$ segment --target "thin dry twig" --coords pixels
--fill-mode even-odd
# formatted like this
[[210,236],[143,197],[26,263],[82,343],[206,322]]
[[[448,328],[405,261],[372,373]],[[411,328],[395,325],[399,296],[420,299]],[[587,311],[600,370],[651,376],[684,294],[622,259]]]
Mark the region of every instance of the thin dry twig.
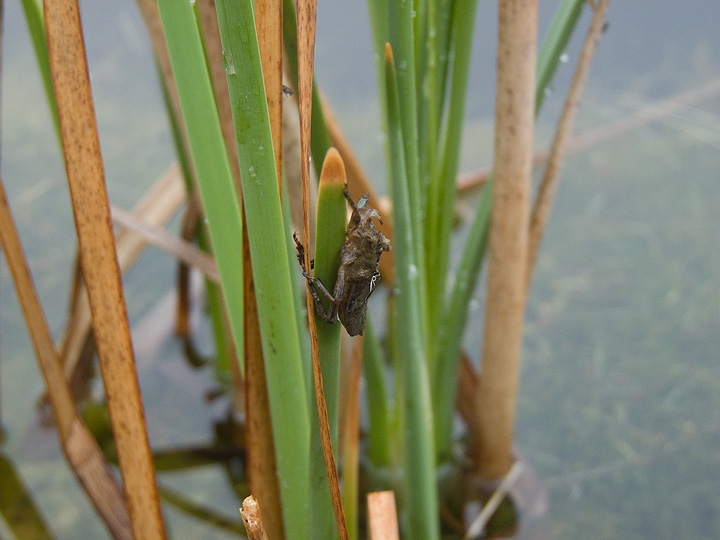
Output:
[[[303,203],[303,240],[306,246],[310,237],[309,195],[310,173],[309,166],[313,77],[314,73],[314,50],[317,6],[315,0],[299,0],[298,5],[298,89],[300,124],[301,168]],[[321,440],[325,465],[338,532],[340,540],[348,540],[348,534],[331,440],[327,409],[324,394],[315,321],[315,313],[309,282],[306,285],[306,294],[311,350],[312,365]],[[311,269],[309,249],[305,249],[304,254],[305,268]]]
[[283,200],[282,163],[283,123],[283,104],[282,59],[283,52],[282,41],[282,3],[275,0],[256,0],[255,5],[256,29],[259,41],[262,68],[266,91],[266,98],[269,112],[270,124],[281,205]]
[[526,271],[526,288],[530,283],[532,274],[538,254],[539,248],[557,185],[557,181],[566,152],[570,134],[573,127],[592,61],[599,40],[602,33],[610,0],[598,0],[597,5],[593,6],[595,12],[588,30],[586,38],[558,124],[544,175],[540,184],[531,217],[528,242],[528,253]]
[[488,522],[516,481],[523,469],[523,464],[517,460],[485,505],[480,513],[471,524],[464,536],[462,540],[470,540],[479,536],[484,529]]
[[111,207],[113,221],[121,225],[128,230],[140,236],[144,241],[161,249],[191,267],[195,268],[212,281],[219,284],[220,278],[214,258],[194,245],[171,234],[162,228],[149,224],[131,213],[118,207]]

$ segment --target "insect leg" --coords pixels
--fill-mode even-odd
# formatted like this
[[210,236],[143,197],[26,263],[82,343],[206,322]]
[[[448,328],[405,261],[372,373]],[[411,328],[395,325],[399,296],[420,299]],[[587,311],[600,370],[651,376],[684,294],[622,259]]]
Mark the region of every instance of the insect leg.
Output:
[[[331,324],[337,320],[337,305],[336,301],[319,278],[310,275],[303,271],[303,275],[308,282],[309,288],[319,315],[327,322]],[[330,308],[328,312],[319,297],[318,290],[330,301]]]
[[[307,271],[304,260],[305,253],[305,249],[303,244],[299,240],[296,232],[293,232],[293,239],[296,245],[297,258],[300,265],[304,273]],[[314,267],[314,260],[310,260],[310,268],[313,269]]]

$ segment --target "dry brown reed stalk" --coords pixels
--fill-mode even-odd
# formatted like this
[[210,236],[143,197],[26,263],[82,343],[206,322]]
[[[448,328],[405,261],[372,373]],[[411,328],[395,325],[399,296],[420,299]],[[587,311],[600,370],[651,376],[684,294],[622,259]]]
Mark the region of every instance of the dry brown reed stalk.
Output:
[[108,200],[83,40],[78,3],[72,0],[45,0],[43,4],[52,81],[57,103],[64,157],[81,256],[81,263],[89,298],[98,353],[118,455],[134,539],[161,539],[165,537],[156,481],[135,365],[119,266],[117,261]]
[[268,537],[265,531],[265,526],[261,514],[260,506],[256,499],[252,496],[248,496],[243,501],[243,505],[240,511],[248,536],[248,540],[267,540]]
[[[332,142],[342,156],[346,169],[348,181],[348,191],[354,200],[358,200],[366,193],[370,194],[370,200],[375,201],[375,206],[380,206],[382,200],[378,197],[376,192],[335,117],[331,107],[323,93],[321,91],[320,99],[327,128]],[[379,268],[383,275],[383,281],[390,285],[394,280],[394,251],[389,251],[380,259]],[[377,224],[377,228],[392,242],[393,236],[393,230],[391,209],[386,204],[384,208],[380,207],[380,212],[383,216],[383,222]]]
[[489,247],[486,309],[482,357],[482,372],[476,404],[477,422],[470,451],[480,478],[494,480],[504,477],[512,463],[511,450],[515,410],[526,286],[525,281],[533,135],[537,21],[537,0],[501,0],[499,4],[498,29],[498,59],[495,130],[494,180]]
[[599,0],[593,5],[594,13],[585,41],[564,105],[556,130],[545,171],[538,190],[530,221],[528,252],[526,271],[526,287],[529,287],[543,234],[557,186],[557,181],[567,150],[569,139],[579,107],[581,97],[584,91],[593,57],[603,29],[610,0]]
[[266,91],[266,97],[270,121],[271,134],[281,203],[283,195],[282,168],[283,101],[282,64],[283,57],[282,28],[282,2],[275,0],[256,0],[255,9],[256,29],[259,41],[261,61]]
[[[301,171],[303,202],[303,241],[306,246],[310,237],[310,204],[309,197],[310,171],[309,167],[313,78],[314,74],[314,51],[317,7],[316,0],[298,0],[297,5],[298,74],[298,94],[300,125]],[[327,408],[324,395],[316,329],[314,304],[308,281],[306,285],[306,295],[309,329],[311,344],[311,356],[320,432],[324,460],[339,537],[343,540],[348,540],[348,535],[338,478],[332,447]],[[304,254],[304,267],[311,270],[310,249],[305,249]],[[325,158],[326,163],[331,156],[336,156],[342,167],[342,160],[336,150],[333,154],[332,149]]]
[[46,385],[62,449],[70,466],[114,538],[118,540],[131,540],[132,536],[130,521],[121,489],[94,438],[78,415],[74,405],[72,394],[64,376],[58,353],[55,347],[30,274],[30,270],[20,244],[20,239],[14,224],[1,178],[0,179],[0,242],[14,280],[18,297]]
[[[283,105],[283,146],[282,150],[283,160],[283,169],[286,180],[287,197],[291,220],[294,231],[303,230],[302,219],[303,212],[301,171],[299,113],[297,99],[285,99]],[[318,189],[317,182],[310,182],[310,238],[306,239],[305,246],[310,249],[311,259],[314,254],[316,223],[316,204],[318,196]]]
[[485,504],[481,512],[468,528],[462,540],[471,540],[480,536],[485,527],[503,500],[517,480],[523,469],[523,464],[519,461],[515,461],[513,465]]
[[368,511],[368,536],[369,540],[399,540],[399,532],[397,520],[397,514],[394,493],[390,491],[369,493],[367,497]]

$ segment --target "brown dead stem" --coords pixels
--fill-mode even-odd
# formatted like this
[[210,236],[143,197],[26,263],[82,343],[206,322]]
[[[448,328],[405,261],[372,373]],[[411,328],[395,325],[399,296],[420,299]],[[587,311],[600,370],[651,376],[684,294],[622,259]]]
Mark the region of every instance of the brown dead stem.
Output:
[[161,539],[165,537],[154,470],[135,365],[120,272],[116,252],[85,53],[78,4],[72,0],[45,0],[43,4],[52,79],[59,114],[63,151],[81,256],[81,262],[93,320],[93,326],[124,487],[133,534],[136,539]]
[[576,69],[564,105],[556,130],[545,172],[540,184],[537,196],[533,207],[530,224],[529,235],[528,256],[526,270],[526,286],[529,287],[543,234],[557,186],[557,181],[567,150],[569,139],[575,120],[594,54],[605,24],[606,14],[609,7],[609,0],[599,0],[594,7],[594,13]]
[[498,66],[496,99],[494,180],[488,263],[487,295],[482,360],[482,371],[476,404],[477,429],[473,433],[471,453],[479,477],[491,480],[502,479],[512,464],[511,449],[515,412],[525,297],[525,278],[532,157],[537,20],[537,0],[501,0],[499,4],[498,45]]
[[[301,162],[301,171],[303,191],[303,241],[306,246],[310,237],[310,206],[309,195],[310,173],[309,166],[313,78],[314,74],[314,51],[317,7],[316,0],[299,0],[297,8],[298,12],[298,89],[300,124]],[[328,477],[331,497],[339,536],[341,540],[348,540],[348,533],[342,503],[336,466],[332,448],[327,408],[325,401],[316,330],[314,305],[308,281],[306,293],[309,328],[310,332],[312,365],[321,439],[326,472]],[[305,250],[304,257],[305,268],[311,269],[309,250]]]

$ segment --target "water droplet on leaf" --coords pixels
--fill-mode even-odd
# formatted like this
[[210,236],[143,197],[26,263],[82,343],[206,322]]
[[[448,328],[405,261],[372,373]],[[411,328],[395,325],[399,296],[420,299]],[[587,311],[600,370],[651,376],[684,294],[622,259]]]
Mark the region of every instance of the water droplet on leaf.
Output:
[[228,74],[231,75],[235,74],[235,70],[234,61],[232,54],[228,51],[223,51],[223,58],[222,63],[224,71]]

